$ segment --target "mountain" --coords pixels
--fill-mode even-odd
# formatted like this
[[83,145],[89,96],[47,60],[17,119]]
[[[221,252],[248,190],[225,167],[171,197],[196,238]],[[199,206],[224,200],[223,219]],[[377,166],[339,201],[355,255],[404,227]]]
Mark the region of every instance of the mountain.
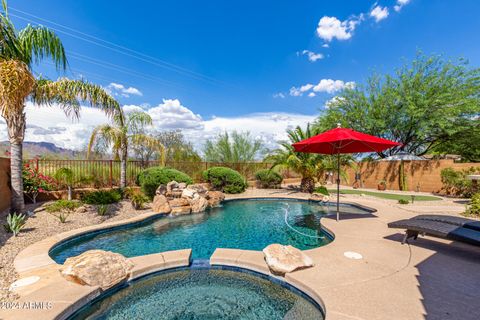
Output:
[[[83,158],[84,152],[77,151],[71,150],[56,146],[55,144],[48,142],[29,142],[27,141],[23,143],[24,157],[25,159],[37,157],[51,159],[68,159]],[[10,146],[8,141],[2,141],[0,144],[0,156],[8,155]]]

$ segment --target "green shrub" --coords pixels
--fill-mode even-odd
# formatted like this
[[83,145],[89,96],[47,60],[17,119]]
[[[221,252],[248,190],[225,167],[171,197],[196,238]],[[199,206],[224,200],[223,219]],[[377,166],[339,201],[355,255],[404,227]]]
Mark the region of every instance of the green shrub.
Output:
[[79,201],[67,200],[58,200],[54,202],[45,206],[45,210],[49,213],[52,213],[62,211],[72,211],[79,207],[80,207],[81,203]]
[[18,234],[24,226],[26,222],[26,218],[25,215],[21,214],[13,213],[14,214],[9,214],[7,217],[7,222],[4,226],[5,231],[8,233],[13,233],[14,237],[18,235]]
[[472,198],[470,204],[467,209],[465,213],[466,216],[479,217],[480,217],[480,192],[477,193],[472,196]]
[[331,195],[330,194],[326,187],[324,186],[320,186],[316,188],[315,187],[314,192],[317,193],[322,194],[327,196]]
[[409,204],[409,201],[405,199],[399,199],[398,202],[400,204],[405,204],[403,205],[408,204]]
[[149,200],[149,198],[142,193],[138,192],[136,193],[135,193],[130,197],[132,206],[137,210],[143,209],[146,202],[147,203]]
[[100,204],[99,206],[98,204],[97,211],[98,215],[103,216],[105,216],[107,214],[108,210],[108,205],[106,204]]
[[122,198],[121,192],[118,190],[109,190],[107,191],[101,190],[98,191],[90,192],[83,195],[82,197],[82,201],[87,204],[96,205],[102,205],[115,203],[119,202]]
[[151,198],[155,196],[156,189],[162,184],[166,184],[171,181],[182,182],[189,184],[193,183],[192,179],[186,174],[180,171],[174,169],[163,167],[153,167],[145,170],[140,173],[137,178],[137,182],[141,187],[142,192],[147,196]]
[[283,180],[283,177],[278,173],[274,171],[267,169],[262,169],[264,170],[260,170],[255,173],[255,177],[260,188],[278,188],[281,184]]
[[238,172],[232,169],[225,167],[213,167],[203,172],[203,176],[204,180],[210,183],[216,189],[226,193],[232,194],[244,192],[247,187],[247,184],[243,176]]
[[472,184],[472,181],[466,178],[467,175],[476,174],[480,173],[480,167],[470,167],[470,168],[458,171],[457,171],[452,168],[446,168],[441,171],[441,180],[443,185],[443,189],[447,194],[451,194],[459,196],[467,197],[467,198],[472,196],[474,192]]

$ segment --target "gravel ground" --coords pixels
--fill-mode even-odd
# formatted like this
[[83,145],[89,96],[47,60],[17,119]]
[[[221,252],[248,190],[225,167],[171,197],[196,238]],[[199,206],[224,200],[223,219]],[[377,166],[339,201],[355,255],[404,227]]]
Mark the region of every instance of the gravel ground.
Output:
[[[74,229],[92,225],[121,220],[133,217],[144,212],[144,210],[137,211],[132,208],[130,202],[123,201],[114,205],[110,205],[108,215],[104,216],[100,216],[96,214],[95,208],[88,206],[84,210],[78,209],[69,216],[66,223],[62,223],[55,217],[43,210],[44,204],[27,206],[27,210],[35,212],[34,216],[27,219],[26,224],[17,237],[13,237],[11,233],[6,233],[3,227],[1,227],[0,234],[0,301],[5,302],[14,300],[18,298],[16,295],[8,290],[10,284],[18,279],[18,275],[14,269],[13,262],[14,258],[21,250],[34,243],[50,236]],[[6,221],[5,213],[0,220],[0,224],[4,225]]]

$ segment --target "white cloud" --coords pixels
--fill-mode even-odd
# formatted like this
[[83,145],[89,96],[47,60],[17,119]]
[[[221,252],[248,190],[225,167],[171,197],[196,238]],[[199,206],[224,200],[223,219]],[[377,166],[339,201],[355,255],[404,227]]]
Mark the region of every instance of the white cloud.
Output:
[[281,92],[273,94],[273,98],[279,98],[283,99],[285,98],[285,94]]
[[[28,101],[25,108],[26,115],[27,127],[25,135],[25,141],[42,142],[50,142],[60,147],[71,149],[80,149],[86,146],[89,137],[94,127],[101,124],[107,123],[109,119],[103,112],[97,109],[86,107],[81,107],[80,118],[78,121],[69,119],[59,106],[54,105],[50,107],[42,106],[40,107]],[[6,129],[6,125],[0,123],[0,140],[8,140]]]
[[295,97],[302,96],[305,92],[312,91],[307,95],[310,97],[314,97],[316,93],[326,93],[331,94],[346,88],[354,88],[356,83],[352,81],[348,82],[345,82],[341,80],[325,79],[321,79],[316,85],[310,84],[306,84],[299,87],[292,87],[290,90],[290,95]]
[[166,129],[203,129],[203,122],[202,118],[199,114],[195,114],[189,109],[183,106],[178,99],[163,99],[164,102],[155,107],[151,108],[147,111],[152,118],[155,127]]
[[389,14],[389,11],[387,7],[382,7],[379,5],[377,5],[371,10],[370,15],[370,16],[374,18],[376,22],[380,22],[382,20],[387,18]]
[[394,9],[397,13],[398,12],[402,9],[402,7],[408,4],[411,0],[397,0],[395,7],[394,5]]
[[321,46],[324,48],[329,48],[329,44],[327,43],[325,43]]
[[[292,129],[298,125],[304,127],[307,123],[312,122],[316,119],[317,115],[307,115],[288,113],[279,113],[269,112],[267,113],[254,113],[231,118],[221,117],[216,117],[210,120],[204,121],[204,128],[203,132],[197,132],[193,133],[195,137],[203,137],[203,139],[215,137],[220,132],[226,131],[230,132],[234,130],[241,131],[249,131],[254,138],[259,139],[264,143],[265,147],[272,149],[278,147],[278,142],[289,138],[286,133],[286,129]],[[197,138],[197,148],[200,149],[202,144],[200,139]]]
[[347,40],[351,38],[355,29],[360,22],[364,19],[363,14],[357,17],[355,16],[343,21],[341,21],[335,17],[331,17],[325,16],[320,19],[316,31],[318,36],[325,41],[329,42],[336,38],[338,40]]
[[124,85],[116,83],[110,83],[105,89],[107,92],[114,96],[119,96],[128,98],[130,95],[134,95],[141,96],[143,95],[141,91],[136,88],[132,87],[125,87]]
[[320,53],[316,53],[308,50],[303,50],[302,53],[302,55],[306,55],[308,56],[308,60],[312,62],[316,62],[316,61],[324,58],[324,55]]
[[125,105],[121,108],[123,108],[124,113],[137,112],[143,112],[146,110],[140,106],[134,105]]

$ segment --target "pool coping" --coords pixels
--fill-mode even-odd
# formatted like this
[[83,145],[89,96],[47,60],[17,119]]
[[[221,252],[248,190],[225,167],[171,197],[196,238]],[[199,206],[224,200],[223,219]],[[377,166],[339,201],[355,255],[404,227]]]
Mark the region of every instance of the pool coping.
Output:
[[[106,232],[110,230],[148,222],[151,219],[156,219],[165,215],[150,211],[135,217],[99,225],[94,225],[65,232],[47,238],[33,244],[22,250],[14,259],[14,266],[19,275],[19,279],[37,273],[46,273],[50,276],[45,279],[46,284],[40,285],[38,289],[34,291],[27,290],[22,295],[22,289],[17,292],[21,295],[20,301],[38,301],[40,297],[52,299],[47,293],[53,292],[59,295],[59,300],[53,300],[56,305],[41,314],[36,309],[17,309],[7,313],[5,319],[11,316],[15,318],[35,317],[38,319],[64,319],[84,305],[102,293],[101,289],[97,287],[80,286],[67,281],[59,274],[59,265],[49,255],[50,251],[57,246],[74,238],[97,231]],[[188,266],[190,263],[191,249],[184,249],[128,258],[136,265],[129,280],[176,266]],[[261,251],[217,248],[210,259],[212,265],[223,265],[248,269],[274,277],[265,262]],[[241,195],[229,195],[224,201],[241,200],[249,200],[276,199],[320,202],[301,195],[263,196]],[[327,309],[321,298],[312,287],[287,274],[282,280],[306,293],[320,305],[326,315]],[[374,213],[376,209],[348,201],[342,201],[342,203],[358,207]],[[322,224],[322,228],[328,233],[334,237],[334,233]],[[229,255],[233,250],[241,255]],[[305,251],[320,250],[323,246]],[[53,278],[56,282],[52,283]],[[159,261],[160,257],[163,261]]]

